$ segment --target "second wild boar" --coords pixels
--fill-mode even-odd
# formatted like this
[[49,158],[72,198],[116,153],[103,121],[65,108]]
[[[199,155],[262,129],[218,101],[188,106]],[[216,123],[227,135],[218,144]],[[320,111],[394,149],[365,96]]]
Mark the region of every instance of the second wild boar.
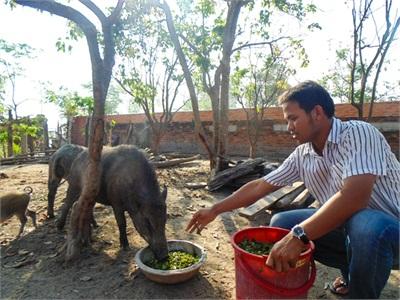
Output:
[[86,149],[85,147],[77,145],[71,144],[66,144],[57,150],[51,157],[49,161],[48,180],[48,201],[47,214],[49,218],[54,218],[54,202],[58,187],[62,179],[66,179],[68,175],[74,160],[78,155],[80,153]]

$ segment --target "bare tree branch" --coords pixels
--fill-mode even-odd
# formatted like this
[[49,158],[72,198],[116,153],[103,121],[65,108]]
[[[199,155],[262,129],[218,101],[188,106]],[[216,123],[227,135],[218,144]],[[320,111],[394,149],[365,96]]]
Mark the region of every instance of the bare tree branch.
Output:
[[287,39],[291,37],[287,36],[283,36],[270,41],[258,42],[251,43],[249,42],[237,47],[232,50],[232,54],[234,52],[245,48],[254,47],[265,45],[271,45],[276,42],[283,39]]

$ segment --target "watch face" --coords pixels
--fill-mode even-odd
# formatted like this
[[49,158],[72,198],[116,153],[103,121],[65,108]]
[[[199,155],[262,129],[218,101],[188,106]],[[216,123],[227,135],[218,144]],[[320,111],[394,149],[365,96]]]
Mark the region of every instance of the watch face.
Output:
[[304,234],[304,233],[303,229],[299,226],[295,226],[293,229],[293,233],[298,237],[299,237]]

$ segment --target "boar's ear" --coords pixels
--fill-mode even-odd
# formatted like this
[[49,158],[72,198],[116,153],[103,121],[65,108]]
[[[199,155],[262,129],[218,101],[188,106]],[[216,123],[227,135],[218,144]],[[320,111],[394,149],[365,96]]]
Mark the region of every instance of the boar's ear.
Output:
[[163,190],[161,194],[161,199],[165,201],[166,201],[167,195],[167,188],[164,184],[164,186]]

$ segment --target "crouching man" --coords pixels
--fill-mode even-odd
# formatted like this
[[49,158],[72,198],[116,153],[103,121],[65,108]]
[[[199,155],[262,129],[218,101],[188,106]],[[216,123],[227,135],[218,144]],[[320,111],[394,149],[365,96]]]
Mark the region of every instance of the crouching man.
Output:
[[330,95],[323,87],[312,81],[306,81],[288,90],[280,96],[279,100],[292,137],[300,144],[278,169],[261,178],[248,183],[222,201],[195,213],[187,226],[187,230],[200,232],[205,226],[216,218],[220,213],[251,205],[264,196],[282,187],[298,181],[303,181],[307,189],[321,204],[319,209],[301,209],[278,213],[272,218],[270,226],[292,229],[290,233],[274,245],[266,264],[280,273],[294,266],[304,246],[310,239],[316,244],[315,259],[328,266],[340,269],[342,276],[333,281],[330,288],[334,293],[346,295],[350,298],[378,298],[388,279],[392,268],[399,268],[400,165],[382,134],[370,124],[360,121],[343,122],[334,117],[334,104]]

